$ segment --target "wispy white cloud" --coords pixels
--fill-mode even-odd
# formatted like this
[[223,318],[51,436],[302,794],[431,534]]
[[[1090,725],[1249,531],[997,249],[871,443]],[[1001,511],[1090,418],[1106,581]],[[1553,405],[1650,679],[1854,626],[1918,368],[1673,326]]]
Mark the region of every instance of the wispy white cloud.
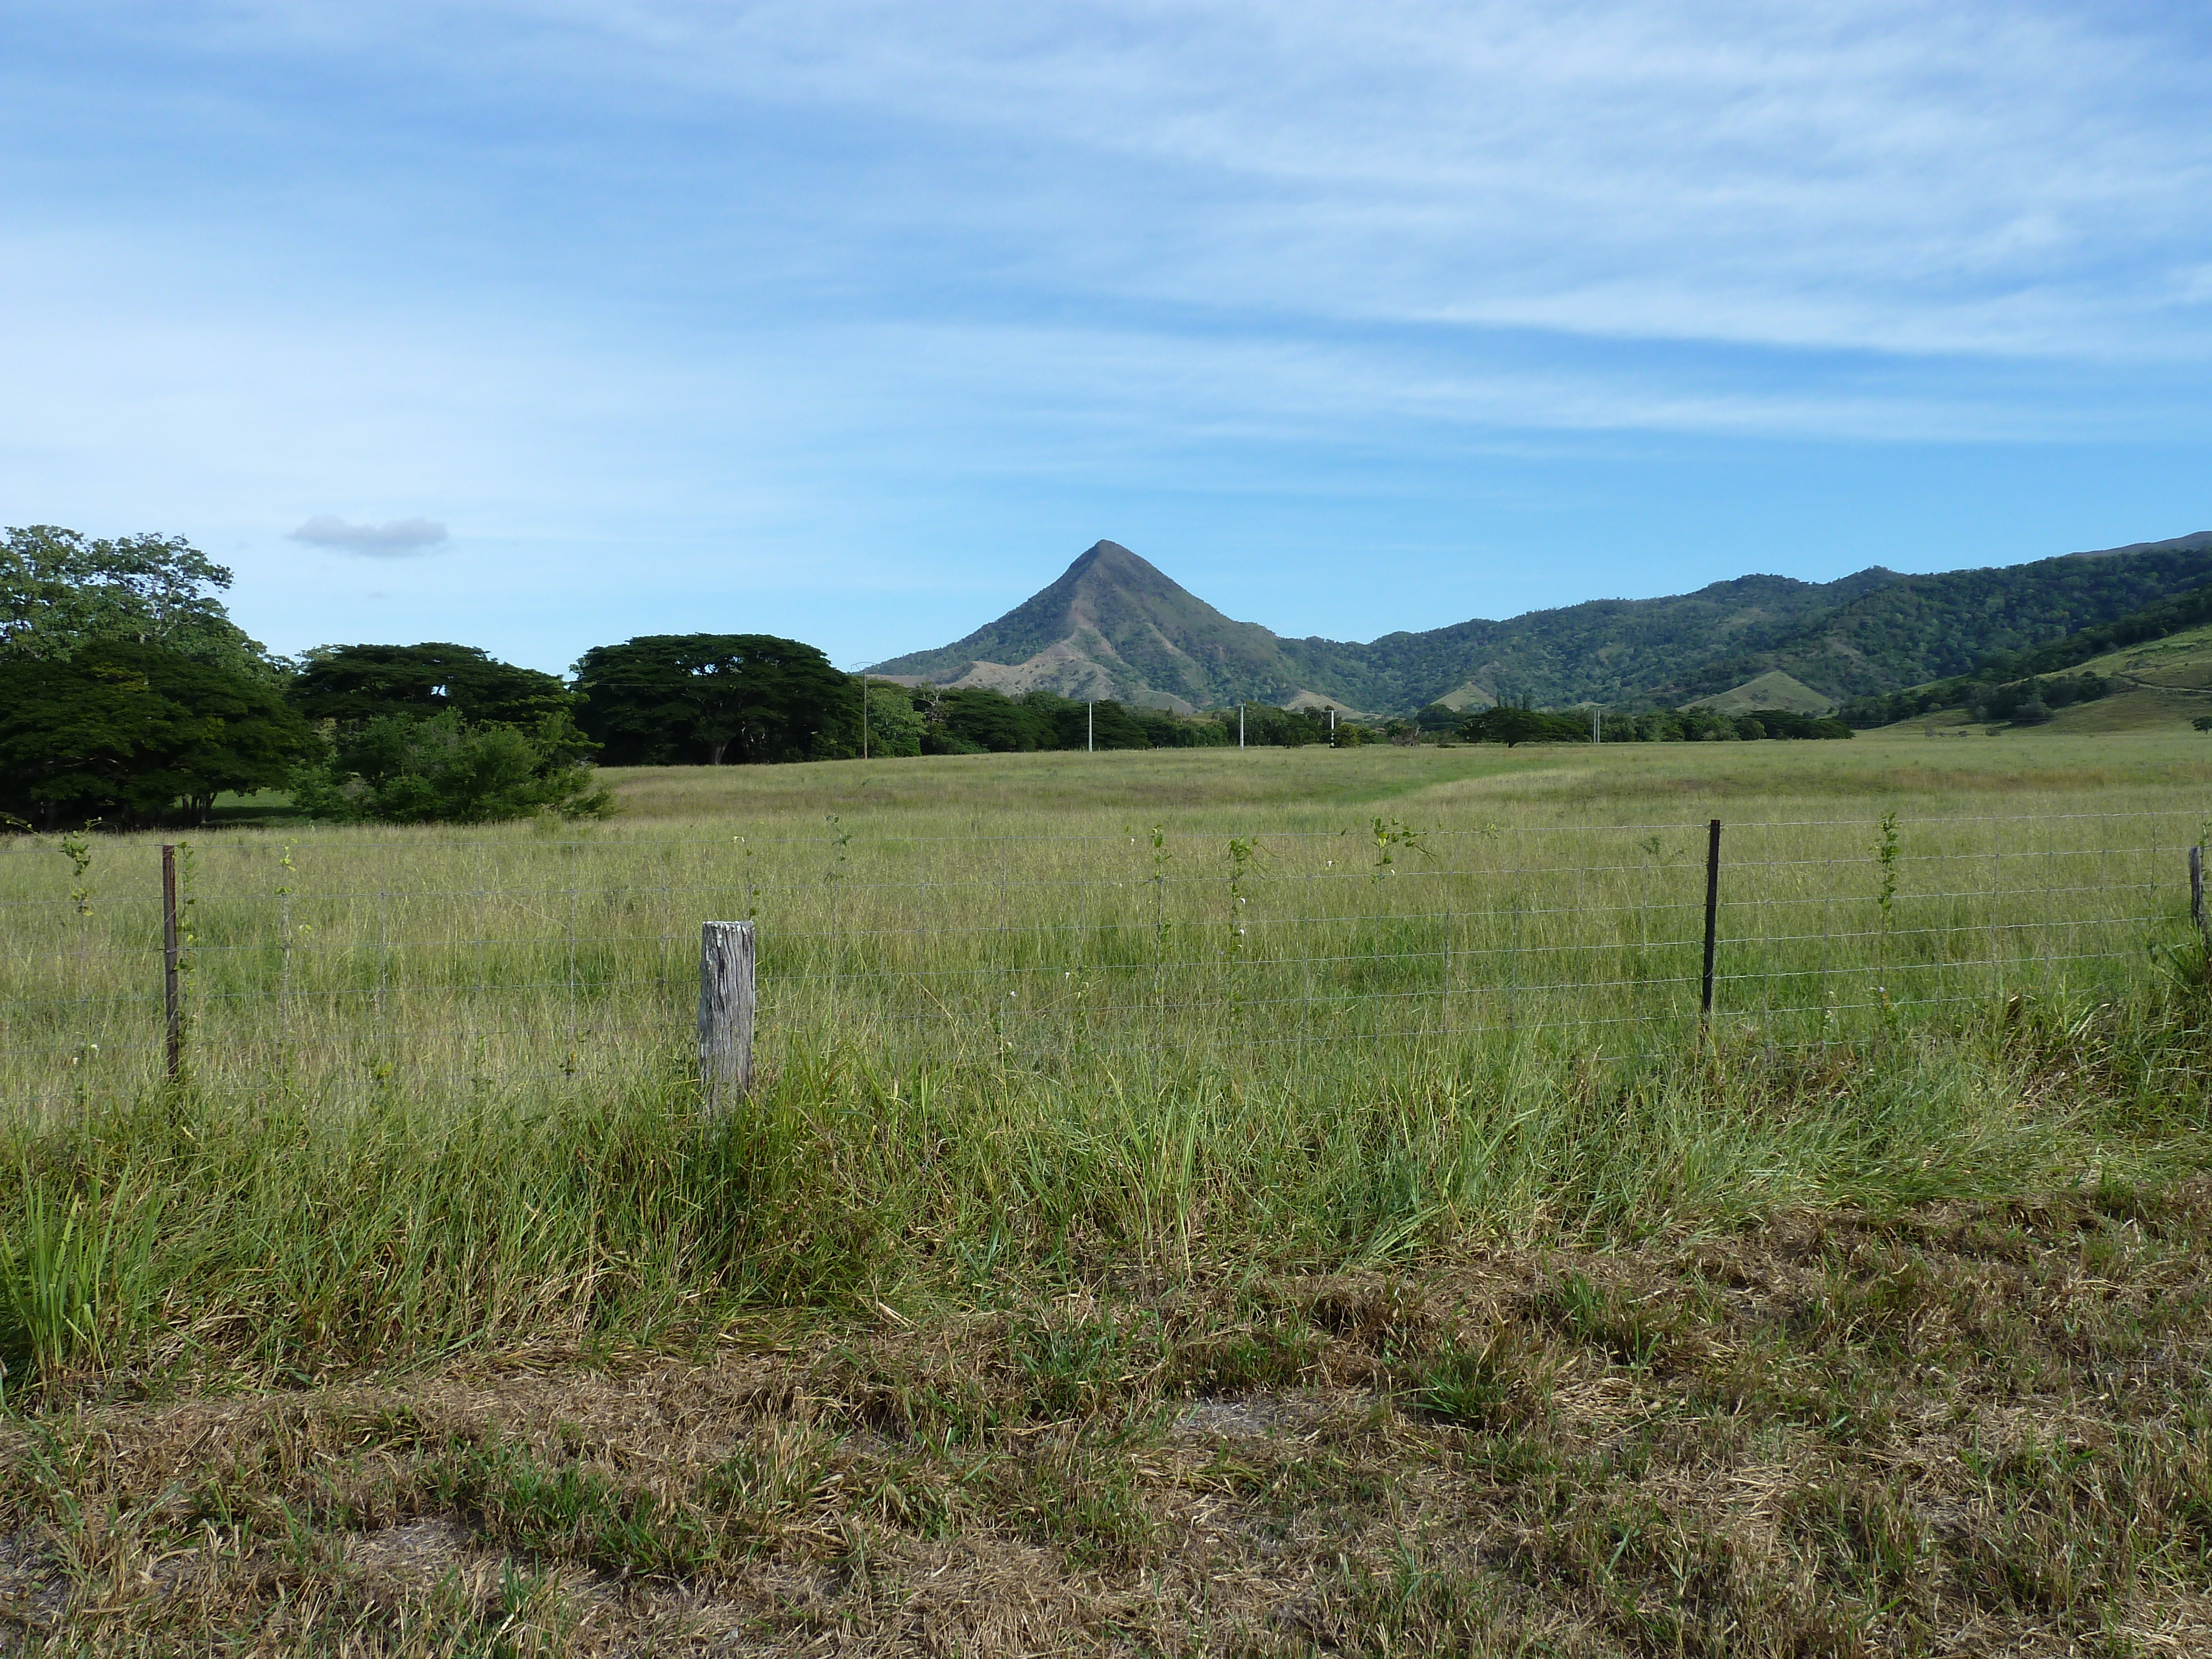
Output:
[[[995,276],[1063,289],[1302,315],[1531,326],[1610,337],[1699,339],[1822,349],[2137,358],[2212,350],[2212,315],[2176,299],[2175,273],[2201,264],[2212,235],[2197,208],[2212,191],[2212,134],[2190,113],[2212,61],[2212,33],[2187,12],[2120,14],[2105,7],[1849,0],[1813,9],[1611,0],[1551,8],[1382,0],[1360,7],[1222,0],[1186,5],[949,3],[921,10],[885,0],[778,0],[734,8],[674,0],[510,0],[533,64],[613,100],[688,95],[692,114],[738,100],[846,120],[923,123],[933,175],[890,179],[902,201],[873,199],[865,174],[848,204],[889,232],[902,214],[995,237]],[[399,17],[456,15],[432,3],[395,9]]]
[[[1450,553],[1499,501],[1566,539],[1588,535],[1591,501],[1710,486],[1638,457],[1725,456],[1730,483],[1663,513],[1620,510],[1638,544],[1672,536],[1686,586],[1771,558],[1772,522],[1839,523],[1881,493],[1804,459],[1865,447],[1895,499],[1866,558],[1909,564],[1954,475],[1915,451],[2027,445],[2118,481],[2111,455],[2211,437],[2212,133],[2194,114],[2212,69],[2212,27],[2190,11],[2049,0],[1847,0],[1796,9],[1735,0],[222,0],[206,7],[27,0],[0,53],[0,139],[15,167],[0,210],[0,310],[40,325],[0,334],[0,372],[43,395],[0,414],[0,493],[47,502],[35,516],[125,513],[100,528],[235,526],[241,582],[307,617],[361,567],[303,557],[266,523],[266,502],[429,502],[471,531],[465,556],[389,568],[424,637],[518,627],[533,605],[553,664],[610,628],[681,624],[702,593],[800,610],[746,626],[846,628],[857,591],[981,590],[1003,548],[1171,532],[1235,546],[1275,504],[1358,500],[1343,533]],[[2175,532],[2191,482],[2156,462],[2096,499],[2155,520],[2061,530],[2041,458],[1990,471],[2049,551]],[[344,525],[313,545],[391,559],[410,550],[404,521]],[[903,598],[848,657],[924,644]],[[1759,526],[1728,528],[1729,495],[1773,494]],[[1565,584],[1557,561],[1515,557],[1512,580]],[[1800,484],[1843,513],[1787,507]],[[1676,582],[1654,554],[1634,581]]]

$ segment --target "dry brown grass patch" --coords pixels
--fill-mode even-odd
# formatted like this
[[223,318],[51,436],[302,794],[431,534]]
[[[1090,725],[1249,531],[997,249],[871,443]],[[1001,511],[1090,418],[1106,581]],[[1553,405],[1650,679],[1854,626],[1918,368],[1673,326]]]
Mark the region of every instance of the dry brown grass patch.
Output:
[[1855,1654],[2190,1651],[2212,1599],[2212,1435],[2205,1189],[2066,1193],[2019,1205],[1933,1206],[1900,1217],[1787,1214],[1729,1236],[1620,1252],[1473,1252],[1417,1270],[1188,1286],[1119,1299],[1095,1290],[981,1311],[883,1316],[872,1326],[690,1362],[399,1377],[226,1400],[88,1402],[0,1430],[0,1651],[406,1654],[678,1652]]

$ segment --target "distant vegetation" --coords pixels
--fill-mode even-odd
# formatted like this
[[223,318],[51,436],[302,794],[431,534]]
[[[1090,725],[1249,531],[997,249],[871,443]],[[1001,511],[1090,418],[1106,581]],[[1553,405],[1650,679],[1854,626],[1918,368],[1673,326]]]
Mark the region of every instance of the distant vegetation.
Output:
[[190,823],[204,821],[219,793],[279,787],[319,746],[313,732],[283,702],[277,688],[259,678],[155,646],[111,638],[93,640],[63,660],[0,659],[0,820],[24,828],[65,828],[96,821],[123,828],[174,817]]
[[1968,709],[1974,720],[2038,725],[2057,709],[2109,696],[2122,687],[2116,678],[2089,670],[2070,674],[2063,672],[2130,646],[2148,643],[2212,622],[2212,583],[2154,602],[2135,612],[2023,650],[1998,650],[1987,654],[1963,674],[1847,702],[1838,713],[1854,726],[1872,727],[1947,710]]
[[[25,828],[203,822],[220,793],[285,789],[297,811],[339,821],[483,823],[549,812],[585,817],[612,809],[592,765],[708,765],[902,756],[1205,747],[1354,746],[1370,741],[1584,742],[1590,717],[1559,703],[1602,702],[1604,742],[1826,738],[1944,708],[2026,726],[2115,690],[2112,676],[2078,667],[2105,653],[2212,620],[2212,535],[2010,568],[1905,577],[1877,568],[1828,585],[1753,575],[1666,599],[1602,602],[1353,644],[1288,640],[1224,617],[1116,544],[1099,543],[1044,592],[956,646],[899,660],[922,684],[847,675],[808,643],[762,634],[652,635],[589,649],[567,681],[455,642],[334,645],[283,659],[244,635],[222,603],[232,575],[179,538],[149,534],[103,542],[51,525],[7,531],[0,565],[0,816]],[[1039,653],[1083,680],[1084,696],[1033,684]],[[1317,690],[1373,714],[1353,720],[1309,706]],[[1102,676],[1137,689],[1112,697],[1089,695]],[[1831,694],[1849,697],[1836,720],[1812,712]]]
[[1510,747],[1523,743],[1634,743],[1850,738],[1852,730],[1838,720],[1782,709],[1761,709],[1733,714],[1700,708],[1647,711],[1638,714],[1603,714],[1595,720],[1589,713],[1547,712],[1514,705],[1500,705],[1467,716],[1458,726],[1458,735],[1466,741],[1501,743]]
[[387,715],[334,728],[325,753],[317,762],[296,767],[289,778],[295,808],[306,815],[342,822],[492,823],[553,811],[568,817],[600,817],[612,810],[612,796],[582,763],[595,746],[581,737],[566,713],[549,714],[532,726],[471,723],[451,711],[428,716]]
[[146,534],[109,540],[89,538],[58,526],[8,528],[0,538],[0,654],[11,660],[64,661],[99,641],[125,641],[249,678],[282,684],[289,668],[233,623],[218,594],[231,586],[232,572],[210,561],[182,538]]
[[479,648],[446,642],[428,642],[410,646],[355,645],[322,647],[306,653],[287,696],[308,720],[356,723],[384,717],[453,714],[478,724],[532,726],[549,715],[574,712],[571,690],[556,676],[500,662]]
[[[1672,707],[1741,691],[1759,707],[1811,708],[1962,673],[1994,651],[2024,652],[2113,621],[2212,579],[2212,532],[2160,543],[2008,567],[1909,576],[1876,566],[1826,584],[1751,574],[1681,595],[1638,600],[1601,600],[1496,621],[1480,619],[1362,642],[1285,638],[1224,616],[1125,547],[1103,541],[1082,554],[1057,580],[1003,617],[951,645],[881,663],[877,672],[969,685],[1018,684],[1085,696],[1103,683],[1123,701],[1173,698],[1186,706],[1224,706],[1241,698],[1285,704],[1304,690],[1387,720],[1438,704],[1524,703],[1541,709],[1594,702],[1621,709]],[[1765,678],[1779,690],[1761,697],[1754,683]]]
[[[2139,613],[2212,577],[2212,546],[2192,536],[2187,545],[2113,556],[2056,558],[2020,566],[1896,578],[1827,614],[1808,619],[1754,651],[1706,664],[1656,690],[1656,696],[1677,701],[1723,690],[1761,672],[1779,669],[1825,692],[1844,699],[1968,673],[2002,653],[2021,657]],[[2014,666],[2014,675],[2068,665],[2056,661]],[[2070,659],[2078,663],[2109,647],[2100,646]]]
[[2108,696],[2117,689],[2117,681],[2093,673],[2003,682],[2000,671],[1971,675],[1876,697],[1856,699],[1844,706],[1838,716],[1850,725],[1863,728],[1879,726],[1948,709],[1966,709],[1975,720],[2038,724],[2058,709]]
[[568,687],[552,675],[499,662],[479,649],[446,641],[410,646],[347,645],[310,651],[286,693],[294,708],[319,725],[326,743],[322,754],[295,769],[289,781],[295,809],[311,816],[343,822],[491,823],[552,811],[574,818],[611,811],[611,795],[594,781],[585,765],[599,746],[580,734],[574,719],[575,700]]
[[[889,756],[1058,750],[1202,748],[1237,745],[1241,732],[1236,708],[1190,716],[1107,700],[1087,702],[1038,690],[1012,696],[989,687],[905,686],[870,678],[867,691],[872,726],[871,752]],[[1296,747],[1334,742],[1342,748],[1375,738],[1370,729],[1344,721],[1334,732],[1325,710],[1289,710],[1255,702],[1243,709],[1242,736],[1246,746]]]
[[96,821],[121,827],[171,817],[202,821],[219,793],[275,787],[319,747],[313,732],[281,697],[288,672],[231,622],[218,596],[232,577],[181,539],[149,535],[96,541],[55,526],[9,529],[0,544],[0,826],[57,828]]

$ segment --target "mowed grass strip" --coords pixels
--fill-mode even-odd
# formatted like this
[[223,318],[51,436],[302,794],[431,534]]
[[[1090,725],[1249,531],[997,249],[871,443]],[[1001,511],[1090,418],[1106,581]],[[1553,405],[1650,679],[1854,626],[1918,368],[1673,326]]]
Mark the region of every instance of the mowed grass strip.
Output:
[[2101,1182],[2033,1203],[1928,1205],[1892,1216],[1786,1211],[1723,1235],[1620,1251],[1475,1249],[1416,1269],[1196,1277],[1151,1293],[1008,1285],[963,1309],[878,1316],[805,1337],[584,1369],[511,1361],[276,1392],[95,1404],[4,1429],[5,1604],[21,1652],[596,1653],[679,1651],[1805,1654],[2193,1650],[2212,1628],[2212,1419],[2206,1392],[2209,1214],[2202,1182],[2154,1192]]

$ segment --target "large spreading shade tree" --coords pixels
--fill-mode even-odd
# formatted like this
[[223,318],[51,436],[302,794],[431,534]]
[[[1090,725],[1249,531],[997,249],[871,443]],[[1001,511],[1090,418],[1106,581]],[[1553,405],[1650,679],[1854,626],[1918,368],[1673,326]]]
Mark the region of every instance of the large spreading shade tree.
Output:
[[218,793],[279,787],[299,763],[319,751],[318,736],[267,681],[155,646],[111,638],[86,643],[64,661],[0,654],[0,811],[23,823],[48,830],[98,820],[121,826],[179,817],[188,823],[204,822]]
[[813,647],[769,635],[696,635],[645,636],[588,651],[575,666],[579,726],[603,747],[602,760],[610,764],[723,763],[797,761],[859,751],[860,687]]
[[66,660],[95,641],[127,641],[270,684],[280,683],[286,670],[231,621],[218,594],[232,582],[232,572],[208,559],[182,538],[149,533],[112,539],[94,539],[59,526],[10,527],[0,534],[0,659]]
[[473,724],[534,727],[547,716],[569,710],[573,700],[567,687],[553,675],[501,662],[480,648],[447,642],[426,642],[411,645],[361,644],[328,647],[312,652],[288,693],[294,706],[311,720],[333,720],[345,726],[402,714],[427,718],[450,712]]
[[0,818],[47,829],[100,820],[115,825],[204,821],[218,793],[281,786],[295,763],[319,750],[319,738],[280,696],[287,669],[231,622],[219,595],[233,577],[181,538],[153,534],[99,540],[54,525],[0,532]]

